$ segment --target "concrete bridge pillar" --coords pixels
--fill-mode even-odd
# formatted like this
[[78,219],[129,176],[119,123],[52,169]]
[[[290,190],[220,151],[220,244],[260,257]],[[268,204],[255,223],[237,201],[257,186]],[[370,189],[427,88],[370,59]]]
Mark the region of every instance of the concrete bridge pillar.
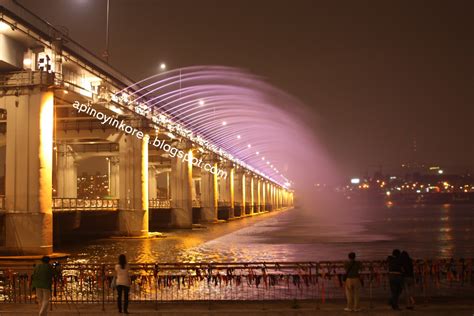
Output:
[[133,136],[121,135],[119,143],[119,165],[120,180],[119,184],[120,188],[119,227],[119,232],[128,236],[140,236],[148,234],[148,136],[146,135],[143,140]]
[[222,187],[223,201],[227,203],[229,206],[229,218],[233,218],[234,216],[234,188],[235,190],[234,183],[234,173],[235,171],[233,166],[232,163],[226,163],[223,167],[226,173],[227,173],[227,177],[225,178],[220,178],[221,183]]
[[234,216],[236,212],[241,216],[245,215],[245,174],[241,169],[237,169],[234,175],[234,214]]
[[148,172],[149,172],[148,177],[148,198],[151,199],[156,199],[157,197],[157,184],[156,171],[154,166],[150,166]]
[[5,236],[5,244],[0,246],[3,253],[21,255],[44,255],[53,253],[52,228],[52,179],[54,96],[52,91],[43,91],[38,88],[34,88],[28,94],[16,96],[1,96],[0,101],[0,107],[4,105],[7,111],[6,155],[6,170],[5,181],[6,193]]
[[189,145],[184,142],[180,142],[175,147],[189,156],[189,160],[185,161],[177,156],[175,157],[171,157],[171,174],[170,178],[171,196],[171,206],[172,210],[171,221],[171,225],[176,228],[192,228],[192,187],[193,183],[192,176],[192,158],[193,152]]
[[109,181],[110,191],[110,196],[117,198],[119,198],[120,194],[120,184],[119,186],[120,181],[119,162],[119,158],[117,157],[109,157],[110,169],[110,177]]
[[256,181],[253,175],[249,175],[250,181],[250,189],[249,187],[250,193],[250,197],[251,209],[250,214],[252,214],[256,212],[256,206],[255,208],[256,198],[255,190],[256,186]]
[[257,213],[262,211],[262,180],[261,182],[260,178],[257,178],[256,194],[257,198]]
[[[218,214],[218,181],[217,174],[215,174],[205,170],[201,170],[201,217],[202,221],[207,222],[212,222],[217,220]],[[217,170],[217,160],[214,154],[208,154],[208,156],[204,158],[204,162],[213,166],[214,169]]]
[[275,206],[277,210],[280,209],[281,206],[279,202],[279,187],[277,186],[274,191],[275,195],[274,199],[275,201]]
[[267,204],[269,205],[269,210],[272,211],[273,209],[273,185],[272,183],[268,183],[268,191],[267,189],[268,195],[268,200]]
[[58,157],[56,174],[57,182],[57,197],[64,198],[77,198],[77,164],[74,157],[73,152],[69,148],[67,144],[59,144],[57,147],[58,153]]
[[285,207],[285,205],[283,203],[283,190],[284,189],[280,188],[280,197],[279,195],[280,203],[280,207]]
[[192,190],[192,201],[200,201],[201,183],[201,179],[195,175],[194,171],[193,169],[193,173]]

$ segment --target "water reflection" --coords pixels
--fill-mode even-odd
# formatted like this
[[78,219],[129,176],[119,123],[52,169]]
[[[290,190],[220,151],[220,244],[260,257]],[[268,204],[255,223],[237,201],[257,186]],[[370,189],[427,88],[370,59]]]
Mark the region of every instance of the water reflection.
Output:
[[[176,262],[225,261],[229,262],[244,261],[291,261],[334,260],[343,259],[349,251],[356,251],[361,259],[384,259],[393,248],[407,249],[414,257],[474,257],[474,245],[472,233],[474,214],[471,206],[446,206],[402,207],[393,205],[389,207],[367,207],[354,209],[349,216],[329,219],[324,216],[318,216],[314,211],[297,210],[234,221],[226,224],[213,225],[206,230],[185,230],[168,233],[169,237],[161,239],[107,239],[90,242],[86,245],[69,245],[55,250],[73,253],[70,262],[115,262],[118,254],[125,253],[131,262]],[[327,210],[318,214],[328,214],[332,211]]]

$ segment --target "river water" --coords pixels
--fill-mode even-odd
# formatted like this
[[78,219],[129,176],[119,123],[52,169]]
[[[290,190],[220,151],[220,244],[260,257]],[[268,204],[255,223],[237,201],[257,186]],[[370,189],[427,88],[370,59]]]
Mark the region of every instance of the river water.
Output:
[[384,259],[394,247],[406,250],[415,258],[442,257],[474,257],[474,205],[394,206],[355,206],[339,204],[328,204],[311,210],[300,208],[287,211],[271,213],[221,224],[214,224],[205,229],[200,229],[165,232],[167,238],[151,239],[111,239],[91,240],[57,247],[55,251],[71,253],[70,262],[94,263],[115,262],[119,253],[125,253],[131,262],[193,262],[212,261],[216,262],[269,261],[299,261],[338,260],[345,259],[348,252],[355,251],[360,259]]

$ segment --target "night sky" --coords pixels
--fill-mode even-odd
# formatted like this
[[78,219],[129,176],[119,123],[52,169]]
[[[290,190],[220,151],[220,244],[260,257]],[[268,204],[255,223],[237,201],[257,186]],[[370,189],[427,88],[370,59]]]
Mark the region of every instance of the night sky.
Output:
[[[160,62],[166,62],[169,68],[208,64],[240,67],[267,78],[271,83],[301,99],[311,110],[310,116],[314,122],[314,131],[344,174],[355,174],[382,165],[387,170],[409,160],[440,164],[450,169],[474,169],[474,40],[474,1],[445,1],[441,4],[434,1],[312,1],[301,0],[285,1],[241,0],[237,1],[111,0],[110,63],[133,79],[139,79],[157,73]],[[100,55],[105,47],[106,0],[21,0],[20,2],[53,24],[67,26],[71,37]],[[416,157],[412,152],[414,138],[417,145]]]

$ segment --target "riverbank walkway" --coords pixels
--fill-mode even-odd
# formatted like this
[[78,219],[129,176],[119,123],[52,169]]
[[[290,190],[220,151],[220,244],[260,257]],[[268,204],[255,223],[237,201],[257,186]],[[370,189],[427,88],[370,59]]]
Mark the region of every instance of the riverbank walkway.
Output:
[[[386,303],[380,300],[373,302],[373,307],[369,308],[369,302],[361,302],[362,311],[358,313],[344,312],[345,301],[341,300],[329,301],[322,305],[312,302],[266,301],[212,302],[190,303],[186,302],[160,303],[156,311],[154,303],[132,303],[129,308],[131,315],[155,315],[164,316],[195,315],[199,316],[210,315],[232,316],[236,315],[255,316],[275,316],[338,315],[367,315],[371,316],[402,315],[425,315],[474,316],[474,301],[450,298],[439,298],[417,306],[415,310],[392,311]],[[52,311],[47,315],[66,315],[70,316],[77,315],[121,315],[116,310],[115,304],[105,304],[105,311],[101,310],[102,306],[97,304],[78,304],[55,304]],[[37,315],[37,304],[0,304],[0,315]]]

